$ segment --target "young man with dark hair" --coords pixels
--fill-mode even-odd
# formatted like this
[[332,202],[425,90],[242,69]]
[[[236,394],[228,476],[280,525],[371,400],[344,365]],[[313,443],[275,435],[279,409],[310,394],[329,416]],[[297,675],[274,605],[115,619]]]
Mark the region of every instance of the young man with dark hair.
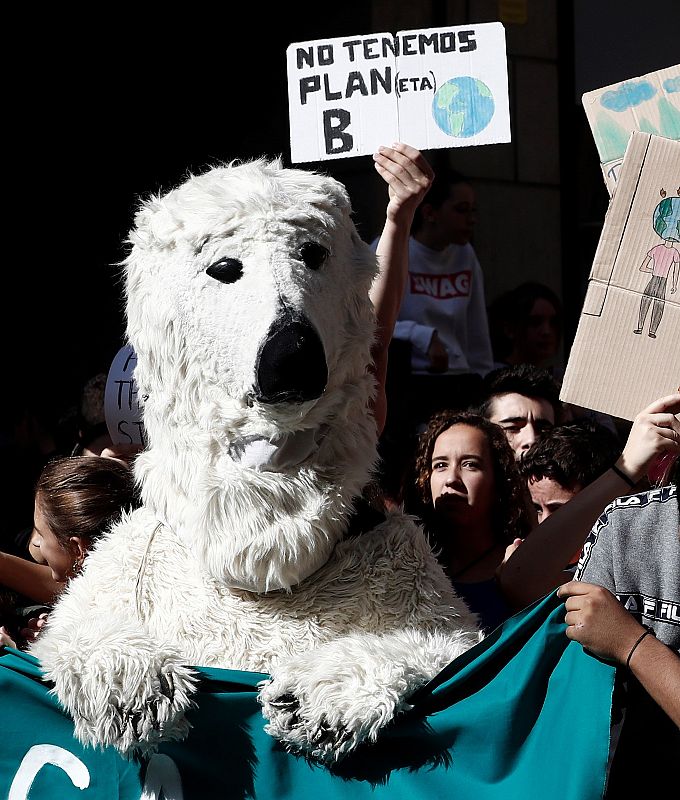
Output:
[[519,463],[520,472],[526,481],[539,523],[546,519],[614,464],[621,454],[622,447],[612,432],[598,423],[588,420],[557,426],[544,432],[524,454]]
[[521,458],[542,433],[551,428],[560,421],[562,411],[559,396],[559,386],[548,370],[528,364],[520,364],[493,370],[484,377],[482,392],[482,400],[479,410],[481,414],[502,427],[517,459]]

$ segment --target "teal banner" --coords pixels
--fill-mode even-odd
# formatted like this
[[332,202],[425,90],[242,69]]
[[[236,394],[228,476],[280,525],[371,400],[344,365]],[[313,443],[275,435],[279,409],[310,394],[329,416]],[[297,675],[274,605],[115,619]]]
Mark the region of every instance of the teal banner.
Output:
[[7,648],[0,658],[0,698],[4,733],[0,745],[0,795],[9,800],[142,800],[203,800],[210,798],[285,800],[291,798],[398,800],[449,798],[457,800],[522,800],[547,797],[563,800],[598,800],[604,791],[614,668],[587,654],[580,645],[565,638],[564,604],[552,593],[515,616],[450,665],[414,697],[414,710],[384,730],[377,744],[363,747],[331,770],[284,751],[263,729],[265,723],[257,698],[256,685],[264,674],[198,667],[201,677],[197,708],[191,713],[192,732],[185,741],[162,746],[158,753],[146,759],[125,760],[113,749],[84,748],[73,736],[73,725],[43,681],[35,658]]

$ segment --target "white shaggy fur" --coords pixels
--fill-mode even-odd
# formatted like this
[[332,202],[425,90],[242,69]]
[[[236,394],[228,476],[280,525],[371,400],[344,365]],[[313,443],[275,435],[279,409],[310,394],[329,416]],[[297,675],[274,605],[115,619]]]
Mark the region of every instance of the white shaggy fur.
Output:
[[[415,521],[398,512],[359,537],[344,536],[356,499],[370,481],[376,458],[376,430],[367,406],[375,385],[368,369],[374,322],[368,291],[376,270],[375,256],[355,231],[345,187],[327,176],[261,160],[215,168],[144,204],[138,214],[126,265],[128,336],[138,358],[135,377],[144,400],[144,421],[150,445],[135,463],[144,505],[128,516],[90,553],[84,573],[70,584],[33,649],[84,743],[116,746],[122,752],[151,749],[160,741],[186,737],[195,679],[191,664],[267,672],[273,676],[261,686],[260,696],[269,731],[290,747],[331,763],[376,733],[407,705],[410,694],[480,639],[475,617],[455,595]],[[327,367],[326,385],[301,398],[266,396],[267,368],[258,373],[274,331],[289,321],[303,321],[320,348],[310,350],[318,368]],[[306,265],[303,245],[311,242],[329,251],[321,264]],[[206,270],[229,259],[230,280],[212,278]],[[306,381],[306,364],[293,381]]]

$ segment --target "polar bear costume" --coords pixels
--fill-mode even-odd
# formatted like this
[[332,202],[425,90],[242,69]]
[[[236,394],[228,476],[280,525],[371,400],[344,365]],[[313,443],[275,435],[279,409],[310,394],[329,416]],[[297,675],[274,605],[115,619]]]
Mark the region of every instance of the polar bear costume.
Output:
[[368,291],[376,272],[376,257],[355,231],[346,189],[334,179],[312,171],[284,168],[279,160],[260,159],[217,167],[142,205],[136,217],[126,269],[128,339],[137,356],[135,378],[142,396],[148,446],[134,464],[144,503],[120,522],[89,554],[83,573],[69,584],[32,649],[83,743],[114,746],[124,753],[153,750],[161,741],[187,737],[197,665],[268,673],[259,694],[268,731],[291,749],[330,764],[369,739],[409,704],[410,695],[481,638],[475,617],[452,590],[421,529],[404,513],[356,513],[376,462],[376,427],[368,407],[375,383],[368,367],[375,321]]

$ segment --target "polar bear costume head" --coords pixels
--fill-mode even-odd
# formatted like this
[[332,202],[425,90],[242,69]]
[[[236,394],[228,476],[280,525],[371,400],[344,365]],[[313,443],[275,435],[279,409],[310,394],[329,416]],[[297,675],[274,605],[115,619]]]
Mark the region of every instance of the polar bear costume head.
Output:
[[256,160],[214,168],[143,204],[136,216],[126,268],[128,338],[137,356],[135,378],[144,401],[144,421],[149,447],[135,462],[144,504],[186,540],[209,575],[227,586],[260,592],[292,587],[323,566],[344,531],[355,500],[369,481],[376,459],[376,428],[368,407],[375,383],[369,369],[375,318],[368,291],[377,269],[375,255],[355,230],[348,194],[340,182],[315,172],[283,168],[280,160]]

